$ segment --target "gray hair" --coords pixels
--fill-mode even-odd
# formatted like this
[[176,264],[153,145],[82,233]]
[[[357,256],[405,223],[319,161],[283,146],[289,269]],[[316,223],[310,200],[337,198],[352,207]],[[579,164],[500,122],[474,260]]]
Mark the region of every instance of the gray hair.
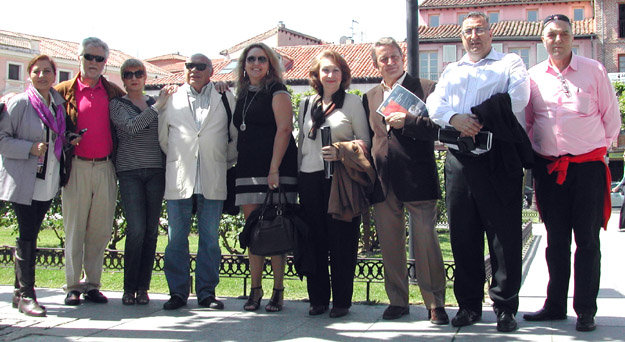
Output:
[[142,61],[132,58],[123,62],[120,69],[120,73],[123,77],[124,72],[129,68],[139,68],[145,72],[146,70],[145,66]]
[[485,13],[476,11],[471,11],[473,12],[468,13],[466,17],[464,18],[462,23],[464,23],[464,21],[470,18],[479,18],[483,19],[486,23],[487,25],[486,29],[490,30],[490,25],[488,16]]
[[213,68],[212,61],[205,55],[201,53],[195,53],[188,58],[188,61],[192,61],[194,58],[198,59],[204,59],[206,62],[208,68],[212,73]]
[[109,48],[107,44],[105,42],[98,38],[94,37],[88,37],[83,40],[81,44],[78,48],[78,54],[79,56],[83,56],[85,52],[85,49],[89,47],[99,47],[105,50],[105,58],[108,59],[109,55]]
[[382,37],[372,45],[370,51],[373,62],[376,67],[378,66],[377,59],[377,57],[375,49],[379,47],[386,46],[394,46],[399,52],[402,57],[403,53],[401,48],[395,39],[391,37]]

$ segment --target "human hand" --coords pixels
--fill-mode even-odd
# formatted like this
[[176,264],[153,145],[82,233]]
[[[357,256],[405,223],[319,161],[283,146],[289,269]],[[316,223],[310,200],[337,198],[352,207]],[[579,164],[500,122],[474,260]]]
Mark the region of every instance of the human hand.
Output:
[[338,150],[335,146],[329,145],[331,146],[326,146],[322,147],[321,151],[323,160],[326,161],[335,161],[339,160],[338,155]]
[[215,90],[216,90],[220,93],[225,93],[223,92],[229,91],[229,87],[227,83],[226,82],[218,81],[217,82],[213,82],[214,84]]
[[267,177],[268,187],[271,189],[277,189],[279,186],[280,185],[279,180],[279,171],[273,171],[275,172],[270,171]]
[[465,136],[475,136],[480,130],[483,126],[479,122],[476,115],[472,114],[454,114],[450,120],[450,124],[457,130],[461,132]]
[[35,156],[44,156],[47,150],[47,144],[42,142],[34,142],[31,147],[30,151],[30,155],[31,154]]
[[621,187],[619,186],[617,186],[611,189],[613,190],[610,190],[614,193],[619,192]]
[[168,85],[166,86],[165,86],[160,90],[158,98],[154,106],[155,106],[157,110],[161,110],[165,105],[170,96],[177,91],[178,87],[177,85]]
[[386,117],[386,122],[393,128],[397,129],[401,129],[404,127],[405,121],[406,113],[400,112],[395,112],[390,114],[390,115]]

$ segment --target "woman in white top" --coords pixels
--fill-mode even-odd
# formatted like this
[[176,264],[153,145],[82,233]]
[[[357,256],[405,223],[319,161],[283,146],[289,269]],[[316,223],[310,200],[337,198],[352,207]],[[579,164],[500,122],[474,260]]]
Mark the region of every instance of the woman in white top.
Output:
[[[309,72],[311,85],[318,94],[301,102],[299,114],[299,167],[298,190],[306,221],[311,232],[311,248],[316,265],[315,272],[307,278],[308,292],[310,300],[309,315],[319,315],[325,313],[328,309],[331,293],[333,300],[333,306],[329,317],[340,317],[348,314],[352,296],[354,272],[356,263],[360,218],[356,217],[348,222],[337,220],[328,214],[328,202],[332,180],[324,177],[324,161],[338,162],[338,149],[332,146],[322,147],[321,136],[321,128],[329,126],[333,143],[360,140],[369,148],[370,144],[369,127],[362,102],[358,96],[345,93],[351,81],[351,72],[346,62],[339,53],[326,49],[314,59]],[[332,277],[328,274],[328,253]]]
[[[16,276],[13,306],[26,315],[35,316],[46,316],[46,309],[37,302],[34,287],[35,279],[36,241],[43,219],[59,189],[67,180],[67,175],[63,173],[64,148],[76,134],[65,135],[65,113],[62,96],[51,87],[56,77],[56,67],[54,62],[48,55],[38,55],[30,61],[27,68],[32,83],[25,92],[14,96],[9,101],[6,112],[0,114],[0,154],[2,158],[2,164],[0,168],[0,200],[10,201],[17,217],[19,234],[16,241],[15,260],[15,272]],[[75,138],[72,143],[76,143],[81,139]]]

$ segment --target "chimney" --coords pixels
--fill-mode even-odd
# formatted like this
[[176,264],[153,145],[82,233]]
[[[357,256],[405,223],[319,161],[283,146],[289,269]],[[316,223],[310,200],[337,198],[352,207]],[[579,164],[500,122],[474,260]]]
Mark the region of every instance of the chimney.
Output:
[[38,40],[32,40],[32,39],[29,41],[30,45],[30,49],[34,52],[32,53],[39,54],[40,52],[40,41]]
[[279,21],[277,27],[281,29],[285,28],[285,25],[283,21]]

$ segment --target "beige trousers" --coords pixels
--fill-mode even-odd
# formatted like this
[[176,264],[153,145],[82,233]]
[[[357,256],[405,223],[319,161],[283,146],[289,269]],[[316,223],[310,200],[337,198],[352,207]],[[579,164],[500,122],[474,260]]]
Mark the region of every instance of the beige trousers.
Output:
[[436,210],[436,200],[401,202],[390,187],[386,200],[374,205],[376,227],[383,258],[385,278],[385,288],[391,305],[405,307],[409,306],[409,290],[407,264],[406,233],[403,208],[405,207],[411,216],[411,230],[410,234],[414,252],[416,276],[426,308],[431,309],[438,307],[444,307],[445,299],[446,279],[444,265],[437,234],[435,230]]
[[[117,190],[115,172],[111,160],[92,162],[74,158],[70,177],[62,192],[62,206],[65,234],[66,284],[63,288],[67,291],[75,291],[84,292],[94,289],[99,289],[100,285],[105,248],[110,240],[117,196]],[[84,264],[84,278],[81,277]]]

